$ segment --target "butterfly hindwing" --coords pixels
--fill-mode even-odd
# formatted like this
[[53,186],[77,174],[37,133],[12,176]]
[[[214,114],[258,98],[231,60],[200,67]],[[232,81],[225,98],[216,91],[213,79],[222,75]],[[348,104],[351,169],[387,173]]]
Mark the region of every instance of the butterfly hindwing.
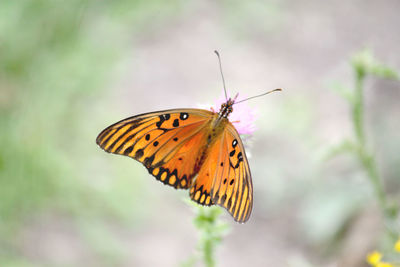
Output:
[[125,155],[133,158],[142,163],[147,168],[150,173],[163,183],[168,184],[176,188],[187,188],[190,186],[194,168],[195,161],[193,160],[199,152],[202,147],[198,145],[203,141],[202,131],[211,118],[212,112],[206,110],[194,109],[175,109],[143,114],[128,118],[112,125],[101,132],[98,136],[96,141],[98,145],[106,151],[110,153]]
[[212,201],[228,210],[235,220],[239,222],[246,222],[249,218],[252,210],[253,194],[252,180],[249,166],[243,144],[238,133],[232,124],[229,123],[226,128],[221,147],[219,160],[217,163],[217,168],[211,189]]
[[193,200],[198,203],[207,206],[216,204],[225,208],[233,217],[237,222],[245,222],[249,219],[252,209],[253,190],[250,170],[243,145],[239,135],[234,127],[231,123],[227,123],[226,127],[222,133],[209,149],[207,156],[190,190],[190,195]]

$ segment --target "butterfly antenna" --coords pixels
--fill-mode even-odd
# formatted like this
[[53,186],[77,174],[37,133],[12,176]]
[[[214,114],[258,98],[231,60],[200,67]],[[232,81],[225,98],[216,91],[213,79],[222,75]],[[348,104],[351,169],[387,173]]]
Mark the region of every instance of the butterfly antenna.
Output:
[[281,88],[277,88],[277,89],[272,90],[262,94],[250,97],[239,101],[234,103],[235,104],[237,104],[251,99],[263,96],[271,93],[277,91],[282,91],[282,89]]
[[218,58],[220,71],[222,78],[225,95],[227,101],[228,100],[226,88],[225,83],[224,76],[222,70],[222,66],[220,56],[217,50],[214,51]]

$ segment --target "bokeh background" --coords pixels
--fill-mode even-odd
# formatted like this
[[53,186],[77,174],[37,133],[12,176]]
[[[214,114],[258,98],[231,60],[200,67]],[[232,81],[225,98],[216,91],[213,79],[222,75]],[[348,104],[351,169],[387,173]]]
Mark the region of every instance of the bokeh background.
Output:
[[[315,0],[218,1],[70,0],[2,0],[0,7],[0,266],[178,266],[195,252],[198,235],[192,222],[194,215],[193,208],[183,201],[189,193],[174,190],[158,182],[138,163],[131,159],[105,153],[94,144],[97,134],[108,125],[131,115],[163,109],[210,105],[222,94],[222,85],[214,49],[220,50],[229,94],[252,96],[281,86],[285,91],[247,102],[258,113],[257,130],[247,144],[254,185],[254,210],[250,221],[243,225],[236,224],[225,211],[221,219],[231,226],[231,230],[216,251],[217,266],[366,266],[365,257],[370,250],[387,248],[383,219],[370,182],[357,160],[347,153],[331,156],[332,147],[353,136],[350,106],[336,88],[353,87],[355,74],[349,60],[366,47],[378,60],[394,69],[400,70],[400,3],[396,0],[319,1]],[[376,159],[388,198],[398,205],[400,194],[400,85],[398,81],[371,76],[365,80],[365,123],[369,146]]]

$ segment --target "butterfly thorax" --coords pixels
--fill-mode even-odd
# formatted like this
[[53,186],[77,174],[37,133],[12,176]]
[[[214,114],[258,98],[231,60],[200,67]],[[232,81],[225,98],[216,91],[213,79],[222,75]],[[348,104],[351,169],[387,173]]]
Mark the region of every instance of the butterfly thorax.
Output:
[[221,107],[219,112],[214,114],[210,124],[209,133],[207,143],[209,145],[211,145],[224,130],[226,126],[229,122],[228,118],[229,114],[233,112],[233,108],[232,107],[233,105],[235,100],[233,100],[229,98],[226,103],[221,103]]

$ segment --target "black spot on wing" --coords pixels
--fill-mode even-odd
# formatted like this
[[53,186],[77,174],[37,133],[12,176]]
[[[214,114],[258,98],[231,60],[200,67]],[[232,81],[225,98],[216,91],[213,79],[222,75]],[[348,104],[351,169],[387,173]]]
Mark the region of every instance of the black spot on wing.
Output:
[[165,120],[165,119],[164,115],[159,115],[159,119],[160,119],[156,124],[157,127],[160,128],[162,124]]
[[238,142],[235,138],[232,143],[232,147],[235,148],[237,146]]
[[239,152],[237,155],[237,162],[235,166],[232,166],[234,165],[230,162],[231,167],[235,168],[235,169],[239,167],[240,166],[240,162],[244,161],[243,160],[243,156],[242,152]]
[[151,167],[153,160],[154,162],[155,155],[153,154],[152,156],[148,157],[145,158],[143,162],[143,164],[144,164],[146,168],[150,168],[150,165]]
[[185,120],[188,119],[189,115],[189,114],[185,112],[181,112],[183,113],[180,113],[180,118],[181,120]]
[[178,127],[179,125],[179,119],[175,119],[173,122],[173,127]]
[[125,150],[123,153],[125,155],[127,155],[131,153],[133,149],[133,146],[131,146],[126,149]]
[[143,156],[144,152],[143,149],[138,149],[135,154],[135,158],[138,159],[139,159]]

